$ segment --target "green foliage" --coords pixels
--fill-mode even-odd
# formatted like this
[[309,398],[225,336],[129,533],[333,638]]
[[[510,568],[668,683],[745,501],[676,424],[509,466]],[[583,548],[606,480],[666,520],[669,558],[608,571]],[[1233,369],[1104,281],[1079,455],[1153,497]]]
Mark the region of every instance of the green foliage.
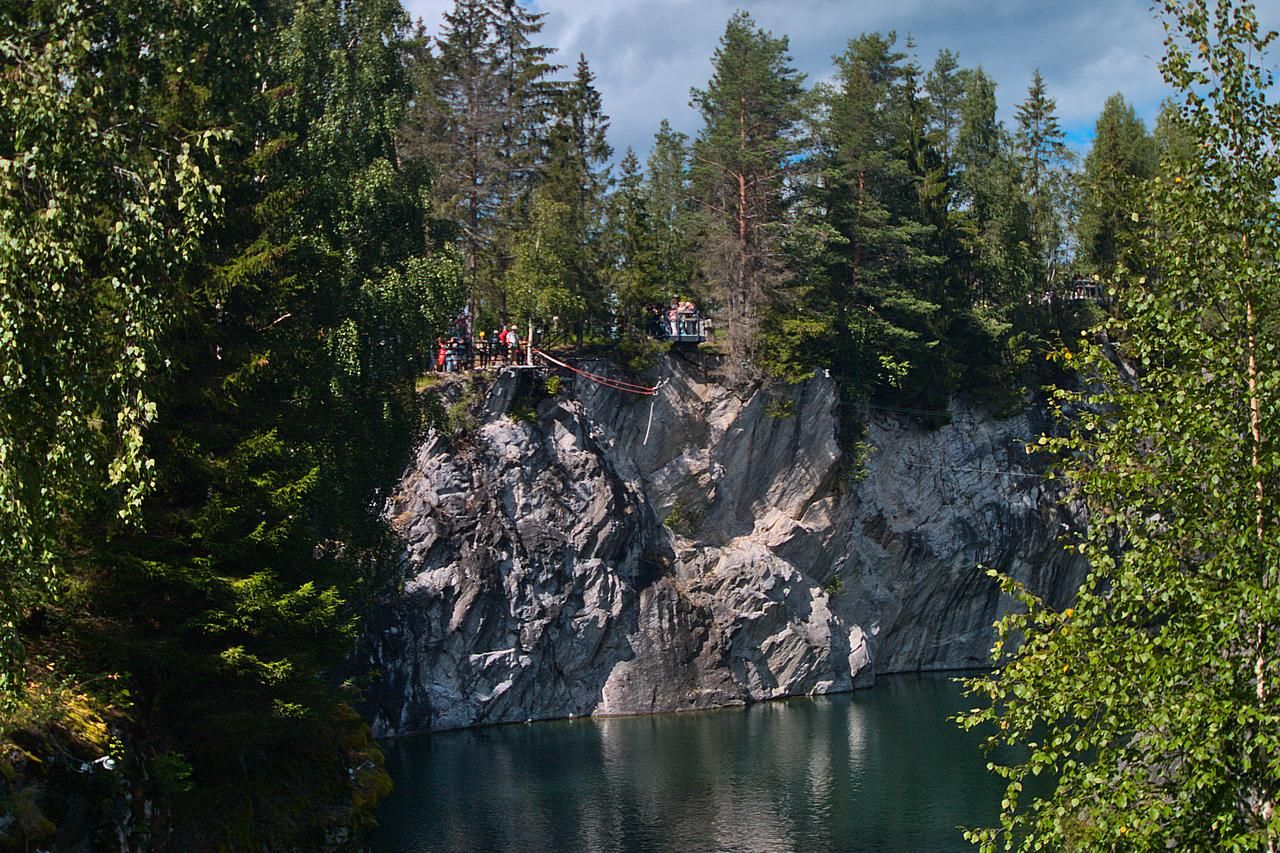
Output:
[[[192,58],[196,45],[188,34],[217,20],[220,5],[178,10],[163,4],[127,2],[108,9],[67,4],[41,12],[11,8],[0,12],[0,704],[13,698],[23,683],[18,627],[24,611],[56,595],[67,529],[95,504],[134,519],[153,479],[153,463],[144,449],[143,432],[157,414],[148,383],[165,361],[156,344],[174,308],[173,287],[181,280],[219,203],[220,188],[207,172],[220,133],[159,125],[118,98],[139,78],[162,74]],[[121,58],[116,51],[135,40],[157,46],[141,57]],[[176,39],[159,38],[169,27],[179,30]]]
[[961,126],[965,84],[965,74],[960,70],[957,56],[949,50],[943,48],[937,55],[934,65],[927,75],[924,85],[928,95],[927,110],[930,134],[937,142],[940,156],[949,169],[954,169],[954,154]]
[[[877,448],[864,439],[849,440],[846,436],[842,442],[843,455],[841,481],[847,486],[852,486],[863,481],[869,473],[868,463]],[[843,431],[847,434],[855,431],[847,428]],[[859,432],[865,432],[864,428]]]
[[765,406],[765,411],[768,416],[773,418],[782,419],[793,417],[795,414],[795,400],[787,398],[779,398],[775,397],[770,399]]
[[[1182,126],[1198,144],[1190,159],[1166,159],[1144,202],[1142,249],[1153,273],[1116,276],[1116,316],[1062,355],[1095,379],[1087,392],[1056,391],[1057,400],[1077,413],[1068,438],[1040,440],[1040,449],[1057,455],[1071,495],[1089,511],[1089,528],[1076,545],[1092,571],[1073,606],[1059,612],[1005,577],[999,583],[1023,608],[1000,621],[995,674],[968,682],[983,704],[963,717],[965,726],[992,726],[990,744],[1016,747],[1013,759],[992,764],[1009,782],[999,827],[970,833],[984,849],[1153,849],[1171,846],[1239,850],[1274,849],[1280,839],[1277,676],[1276,638],[1280,625],[1274,434],[1280,426],[1280,370],[1274,345],[1280,316],[1280,235],[1273,222],[1279,119],[1263,57],[1275,34],[1261,34],[1251,5],[1201,2],[1160,4],[1169,31],[1163,74],[1181,95]],[[1056,780],[1050,794],[1028,795],[1030,777],[1044,774]]]
[[399,134],[406,159],[436,174],[429,192],[438,211],[452,223],[436,230],[444,239],[455,238],[463,255],[472,313],[490,324],[506,320],[504,278],[514,242],[526,223],[528,199],[545,166],[549,119],[565,87],[546,78],[559,69],[546,61],[554,50],[536,43],[545,13],[533,12],[518,2],[493,3],[486,0],[459,0],[444,15],[442,30],[433,42],[420,32],[411,47],[412,103]]
[[[603,249],[604,191],[609,182],[607,163],[613,152],[607,141],[608,118],[603,113],[601,99],[585,56],[580,55],[574,79],[558,89],[546,145],[547,159],[537,193],[544,202],[561,206],[565,232],[563,250],[573,301],[577,307],[574,317],[579,346],[583,341],[585,319],[602,320],[606,303],[602,287]],[[535,208],[532,221],[536,227],[541,211]],[[544,320],[548,315],[536,314]],[[524,235],[518,240],[524,245]]]
[[535,408],[526,403],[514,406],[509,410],[509,416],[514,422],[519,423],[532,424],[537,422],[537,413]]
[[678,535],[689,537],[696,535],[701,529],[705,515],[705,511],[697,508],[687,506],[677,498],[670,506],[664,519],[664,523],[667,528]]
[[[1080,215],[1076,225],[1081,265],[1086,272],[1109,274],[1135,239],[1138,224],[1135,220],[1140,184],[1156,173],[1158,153],[1155,142],[1147,133],[1144,124],[1119,93],[1108,98],[1096,125],[1093,144],[1085,160],[1081,183]],[[1124,265],[1131,270],[1136,266],[1130,258]]]
[[690,293],[695,272],[697,249],[693,240],[694,214],[690,208],[687,139],[664,120],[655,136],[653,148],[644,171],[635,153],[629,150],[621,161],[615,188],[607,202],[608,217],[604,248],[611,268],[609,282],[617,331],[625,347],[636,347],[653,338],[655,318],[650,310],[655,306],[665,306],[673,296]]
[[621,161],[616,189],[608,198],[607,254],[614,259],[609,282],[620,331],[628,337],[651,336],[648,310],[651,305],[665,304],[671,291],[665,284],[658,255],[659,230],[664,224],[655,220],[651,208],[651,189],[645,185],[639,161],[634,152],[629,148]]
[[474,432],[479,425],[475,411],[480,399],[478,390],[470,383],[464,382],[461,386],[461,391],[457,398],[447,406],[445,416],[445,429],[448,435],[457,438],[466,436]]
[[192,779],[193,767],[180,753],[165,752],[155,756],[151,763],[155,776],[156,786],[162,797],[169,798],[192,791],[195,785]]
[[621,365],[633,374],[645,374],[656,367],[661,356],[670,351],[671,346],[668,342],[657,340],[651,336],[624,336],[616,345],[616,353]]
[[758,345],[758,332],[764,311],[778,300],[778,290],[786,275],[779,263],[778,248],[787,231],[785,182],[798,150],[793,132],[801,116],[802,74],[793,68],[787,39],[760,29],[746,12],[740,11],[731,16],[712,59],[713,74],[705,89],[692,90],[692,102],[705,121],[694,147],[693,188],[701,210],[702,267],[712,295],[720,305],[724,319],[724,338],[730,355],[725,365],[733,376],[753,371]]
[[507,306],[515,317],[548,320],[556,316],[564,323],[580,323],[587,311],[587,304],[579,287],[577,272],[579,245],[575,231],[574,213],[571,207],[538,190],[532,197],[529,226],[517,236],[514,246],[514,261],[505,279]]
[[[87,678],[108,674],[117,688],[96,703],[131,703],[120,772],[156,809],[127,846],[181,838],[184,848],[318,847],[329,830],[359,826],[386,778],[371,755],[367,728],[350,711],[336,671],[350,650],[360,606],[394,565],[379,509],[425,417],[414,384],[444,323],[461,307],[461,266],[453,256],[428,251],[431,222],[425,171],[400,167],[394,139],[408,96],[403,59],[409,22],[397,2],[380,0],[349,6],[316,0],[289,6],[129,3],[78,7],[26,6],[1,12],[0,219],[0,371],[0,568],[4,573],[0,637],[5,643],[5,731],[22,722],[13,640],[20,628],[54,667]],[[56,560],[66,581],[56,602],[47,583]]]
[[[807,278],[808,294],[800,304],[819,308],[805,313],[828,328],[792,321],[787,337],[805,349],[828,352],[829,365],[851,397],[865,400],[882,386],[901,385],[909,372],[915,382],[924,382],[940,341],[939,230],[934,207],[940,200],[924,187],[937,177],[933,167],[934,152],[924,134],[925,112],[916,97],[918,69],[894,48],[895,35],[865,34],[851,41],[844,53],[836,57],[837,72],[833,84],[822,91],[825,117],[815,134],[826,143],[821,151],[823,172],[814,201],[801,212],[808,215],[807,245],[796,246],[814,267]],[[807,360],[791,356],[780,359],[783,363]]]
[[1193,160],[1196,155],[1197,143],[1187,127],[1177,103],[1172,99],[1166,99],[1161,105],[1152,134],[1159,160],[1163,163],[1185,164]]
[[690,153],[686,136],[672,129],[664,118],[655,135],[652,149],[646,164],[643,189],[652,230],[653,276],[652,289],[668,300],[673,294],[690,291],[689,285],[695,274],[697,250],[693,242],[694,214],[691,206],[689,165]]
[[544,383],[544,387],[547,394],[552,397],[558,397],[564,390],[564,385],[563,381],[559,375],[552,374],[545,379]]
[[1072,194],[1073,186],[1067,170],[1074,157],[1065,145],[1065,135],[1056,117],[1056,101],[1048,96],[1046,84],[1037,68],[1026,98],[1016,109],[1016,146],[1024,176],[1024,184],[1030,208],[1031,230],[1045,281],[1052,285],[1069,256],[1068,223],[1074,201]]

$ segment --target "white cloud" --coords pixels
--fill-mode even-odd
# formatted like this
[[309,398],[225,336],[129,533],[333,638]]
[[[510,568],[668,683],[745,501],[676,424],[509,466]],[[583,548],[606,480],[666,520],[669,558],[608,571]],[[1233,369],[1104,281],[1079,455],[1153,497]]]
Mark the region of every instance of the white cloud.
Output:
[[[901,45],[908,33],[917,41],[919,61],[927,68],[941,47],[958,53],[962,66],[982,65],[997,81],[1002,117],[1010,121],[1014,105],[1023,98],[1034,70],[1039,67],[1057,104],[1061,123],[1078,138],[1086,138],[1106,97],[1120,90],[1150,124],[1166,91],[1155,65],[1163,52],[1161,26],[1152,18],[1147,0],[1078,0],[1060,3],[1041,0],[712,0],[537,0],[535,8],[546,12],[544,42],[558,48],[560,62],[571,67],[580,51],[588,57],[612,122],[610,139],[619,153],[629,144],[644,154],[662,117],[692,135],[700,123],[688,104],[690,87],[705,85],[711,70],[710,59],[725,23],[736,7],[746,8],[760,25],[777,35],[788,34],[796,66],[814,80],[829,75],[832,57],[861,32],[896,30]],[[441,13],[453,4],[444,0],[406,0],[411,15],[424,17],[430,31],[437,31]],[[1258,4],[1262,25],[1280,29],[1280,0],[1264,0]]]

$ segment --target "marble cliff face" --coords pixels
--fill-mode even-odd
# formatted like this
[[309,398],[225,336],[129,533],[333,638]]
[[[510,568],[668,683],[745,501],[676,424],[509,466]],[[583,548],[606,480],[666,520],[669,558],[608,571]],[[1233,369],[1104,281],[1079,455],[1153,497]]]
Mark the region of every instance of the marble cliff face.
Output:
[[998,420],[955,406],[949,424],[932,430],[890,413],[870,417],[866,464],[852,464],[836,443],[839,394],[824,375],[784,389],[727,389],[689,360],[667,357],[657,397],[635,397],[579,379],[551,398],[531,373],[504,372],[476,396],[475,427],[462,437],[428,436],[388,505],[387,517],[404,545],[403,589],[374,612],[357,663],[383,672],[365,707],[377,735],[576,715],[632,714],[714,707],[793,695],[842,691],[871,682],[877,673],[965,668],[987,664],[993,623],[1006,604],[980,566],[1000,567],[1056,602],[1064,602],[1083,578],[1083,567],[1057,541],[1071,522],[1029,464],[1023,445],[1036,432],[1024,417]]

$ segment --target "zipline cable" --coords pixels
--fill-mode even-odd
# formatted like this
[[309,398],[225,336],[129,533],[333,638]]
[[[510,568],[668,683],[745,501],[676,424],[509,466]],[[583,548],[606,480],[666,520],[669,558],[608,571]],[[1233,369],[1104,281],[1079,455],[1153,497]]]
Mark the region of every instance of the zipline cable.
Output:
[[644,396],[653,396],[657,394],[658,386],[646,386],[604,376],[580,369],[559,360],[538,349],[534,348],[532,352],[550,363],[573,372],[601,385],[612,389]]

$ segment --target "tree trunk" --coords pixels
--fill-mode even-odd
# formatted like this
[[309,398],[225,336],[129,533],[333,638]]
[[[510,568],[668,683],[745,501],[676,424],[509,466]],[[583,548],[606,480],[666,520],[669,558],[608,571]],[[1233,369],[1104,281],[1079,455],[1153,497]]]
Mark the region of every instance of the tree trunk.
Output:
[[[1260,419],[1260,403],[1258,393],[1258,370],[1256,348],[1256,319],[1252,298],[1246,298],[1247,368],[1252,464],[1255,478],[1256,530],[1259,546],[1259,558],[1263,557],[1265,546],[1265,530],[1264,523],[1265,493],[1261,467],[1262,433]],[[1269,688],[1266,675],[1268,660],[1266,647],[1268,638],[1267,624],[1260,620],[1257,630],[1254,666],[1256,696],[1260,706],[1265,706],[1268,700]],[[1275,801],[1271,791],[1264,791],[1258,810],[1259,817],[1268,824],[1275,813]],[[1264,591],[1270,588],[1272,570],[1265,560],[1260,560],[1262,566],[1260,584]],[[1277,853],[1277,837],[1268,827],[1267,836],[1268,853]]]
[[746,108],[745,99],[740,99],[740,149],[742,156],[740,168],[737,174],[737,232],[738,254],[737,284],[740,333],[745,344],[750,345],[750,302],[748,294],[749,284],[748,268],[749,260],[748,206],[747,191],[746,156],[748,148]]

